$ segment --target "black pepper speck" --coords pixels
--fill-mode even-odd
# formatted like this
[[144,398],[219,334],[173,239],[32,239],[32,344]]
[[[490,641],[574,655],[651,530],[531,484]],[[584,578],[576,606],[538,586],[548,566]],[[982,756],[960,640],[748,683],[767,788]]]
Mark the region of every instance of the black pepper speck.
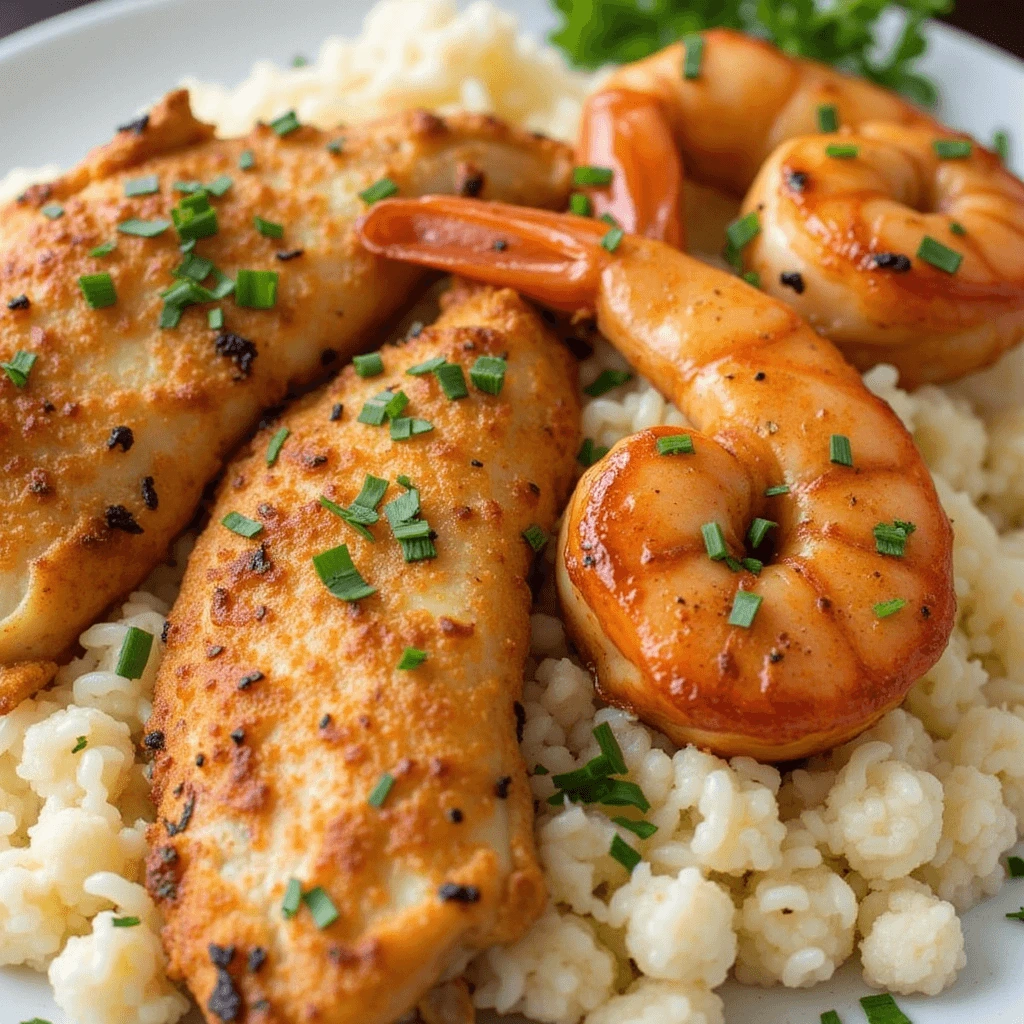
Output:
[[324,714],[320,720],[318,724],[320,729],[326,729],[330,724],[332,719],[330,714]]
[[251,341],[233,333],[223,332],[215,340],[215,350],[217,354],[229,359],[236,365],[243,376],[248,376],[251,371],[253,362],[258,355],[256,345]]
[[272,564],[266,556],[265,544],[261,544],[258,548],[253,551],[250,557],[248,565],[249,570],[259,574],[263,574],[267,572],[272,568]]
[[143,739],[143,744],[147,749],[155,751],[163,750],[165,745],[165,736],[163,732],[159,730],[155,730],[146,733]]
[[230,733],[230,737],[236,745],[241,745],[245,739],[245,731],[241,728],[237,728]]
[[117,132],[130,132],[137,135],[143,134],[149,125],[150,118],[149,114],[144,114],[138,118],[122,125],[118,126]]
[[207,1003],[207,1009],[228,1024],[238,1019],[242,1009],[242,1001],[231,977],[225,969],[218,967],[216,984]]
[[254,671],[243,676],[238,682],[237,687],[240,690],[246,690],[255,683],[260,681],[264,678],[264,674],[260,671]]
[[343,403],[335,403],[332,407],[330,415],[330,421],[335,422],[339,421],[342,417],[344,408]]
[[796,271],[782,272],[780,275],[780,281],[783,286],[790,288],[798,294],[803,294],[806,286],[802,274]]
[[511,776],[505,776],[498,779],[495,785],[494,791],[497,798],[502,800],[507,799],[512,782]]
[[505,251],[508,247],[508,242],[502,239],[497,239],[492,245],[492,249],[496,251]]
[[235,945],[223,947],[215,944],[210,944],[208,947],[209,956],[212,963],[216,966],[226,969],[230,964],[235,954]]
[[787,186],[793,191],[798,192],[803,192],[806,187],[808,180],[808,176],[806,172],[798,171],[788,171],[786,177]]
[[7,308],[12,311],[24,310],[29,308],[31,304],[26,294],[22,294],[12,298],[7,302]]
[[467,886],[449,882],[441,885],[438,891],[439,898],[444,902],[456,902],[466,904],[477,903],[480,899],[480,890],[474,886]]
[[524,706],[518,700],[513,705],[516,722],[516,729],[517,741],[521,743],[523,739],[524,730],[526,722],[526,714]]
[[906,255],[902,254],[887,252],[872,253],[872,260],[873,266],[879,269],[884,269],[899,273],[909,272],[912,266],[911,261]]
[[162,643],[167,643],[168,638],[171,627],[171,621],[166,619],[162,628],[160,638]]
[[461,823],[464,819],[463,812],[458,808],[451,808],[446,812],[446,816],[449,822],[456,824]]
[[212,660],[220,655],[224,650],[223,646],[217,645],[213,645],[207,648],[207,658]]
[[280,261],[285,262],[300,257],[304,254],[304,250],[300,248],[291,250],[276,252],[276,258]]
[[196,767],[202,767],[205,763],[205,755],[201,753],[196,756],[195,761]]
[[107,450],[112,450],[116,447],[121,447],[122,451],[127,453],[134,444],[134,437],[133,432],[130,427],[120,425],[114,427],[111,431],[106,444]]
[[129,534],[138,535],[144,532],[143,528],[138,524],[131,513],[122,505],[110,505],[105,510],[105,518],[108,528],[114,530],[120,530]]
[[249,954],[247,960],[247,964],[248,970],[252,973],[257,973],[262,967],[266,961],[267,957],[267,953],[264,948],[257,946],[252,949]]
[[159,499],[154,484],[154,478],[151,476],[145,476],[141,483],[141,492],[144,504],[148,510],[157,510],[159,503]]

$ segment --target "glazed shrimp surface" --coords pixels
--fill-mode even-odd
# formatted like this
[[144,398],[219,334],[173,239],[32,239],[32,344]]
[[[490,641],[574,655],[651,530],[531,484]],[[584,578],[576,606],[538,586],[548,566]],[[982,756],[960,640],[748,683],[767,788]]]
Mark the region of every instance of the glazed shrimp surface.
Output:
[[[764,289],[788,302],[813,326],[837,343],[854,364],[863,370],[882,361],[898,366],[903,387],[951,380],[990,363],[1024,337],[1024,185],[1003,167],[998,157],[964,138],[940,140],[930,128],[871,122],[853,132],[796,138],[781,145],[764,164],[744,203],[742,212],[758,219],[762,230],[742,252],[745,267],[757,271]],[[929,248],[944,266],[936,266],[925,258]]]
[[[631,363],[679,406],[691,423],[692,454],[661,455],[657,441],[681,430],[662,426],[628,437],[583,475],[566,513],[559,542],[558,586],[571,636],[596,670],[603,697],[634,712],[678,743],[694,742],[725,755],[746,754],[765,760],[788,760],[833,746],[864,730],[895,704],[942,653],[954,621],[950,528],[923,461],[896,415],[867,389],[834,348],[778,301],[657,241],[626,236],[611,254],[601,244],[607,226],[582,218],[472,201],[435,198],[381,202],[359,226],[363,243],[376,253],[511,286],[556,309],[595,312],[598,327]],[[898,521],[915,524],[901,558],[878,553],[873,529]],[[716,523],[732,564],[710,558],[703,532]],[[833,434],[849,439],[853,466],[833,462]],[[774,523],[756,550],[745,539],[757,517]],[[738,608],[762,599],[748,627],[735,624]],[[746,556],[765,562],[758,574],[735,562]]]

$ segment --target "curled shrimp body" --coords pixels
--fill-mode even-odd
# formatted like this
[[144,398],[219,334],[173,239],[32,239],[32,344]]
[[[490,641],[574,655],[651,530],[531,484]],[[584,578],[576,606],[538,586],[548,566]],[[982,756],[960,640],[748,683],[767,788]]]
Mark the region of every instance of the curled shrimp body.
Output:
[[[381,254],[512,287],[559,310],[595,313],[598,328],[694,425],[680,441],[680,428],[657,427],[624,439],[583,475],[567,510],[559,539],[558,586],[571,636],[595,670],[603,697],[634,712],[679,743],[694,742],[720,753],[783,761],[828,748],[861,732],[902,699],[910,685],[936,661],[948,640],[954,618],[950,528],[922,459],[894,412],[866,389],[856,371],[785,304],[654,239],[606,236],[607,224],[497,204],[436,198],[380,202],[358,229],[364,245]],[[875,529],[898,538],[884,555]]]
[[798,137],[779,146],[763,166],[744,202],[744,212],[758,217],[762,232],[742,251],[745,266],[758,272],[763,288],[788,302],[813,326],[837,343],[849,359],[862,370],[884,360],[897,366],[904,386],[951,380],[990,363],[1024,337],[1024,185],[1004,168],[998,157],[965,139],[938,138],[930,128],[869,122],[852,133]]

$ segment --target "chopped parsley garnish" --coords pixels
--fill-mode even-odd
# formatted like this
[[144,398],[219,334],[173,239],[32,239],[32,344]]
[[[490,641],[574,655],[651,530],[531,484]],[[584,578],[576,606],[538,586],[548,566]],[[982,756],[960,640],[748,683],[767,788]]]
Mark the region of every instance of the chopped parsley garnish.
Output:
[[395,781],[394,777],[389,773],[384,773],[370,794],[367,799],[368,804],[373,807],[379,809],[385,802],[394,785]]
[[273,435],[268,445],[266,456],[266,464],[271,467],[276,463],[285,442],[290,434],[290,430],[286,427],[282,427]]
[[609,851],[610,856],[617,861],[630,873],[642,859],[641,855],[618,835],[614,835]]
[[446,358],[442,356],[437,356],[423,362],[410,367],[405,371],[407,375],[418,376],[422,376],[432,372],[447,362]]
[[124,928],[135,927],[141,924],[141,919],[136,916],[126,916],[122,917],[114,917],[111,922],[113,927],[118,928]]
[[717,522],[709,522],[702,525],[701,530],[706,550],[710,560],[719,561],[726,559],[729,554],[722,529]]
[[242,170],[245,171],[252,169],[255,164],[255,159],[252,150],[245,150],[240,154],[238,167]]
[[878,603],[873,606],[873,612],[878,619],[883,619],[892,616],[904,608],[907,604],[906,600],[900,598],[896,598],[888,601]]
[[406,647],[397,665],[397,669],[403,671],[413,670],[423,664],[427,659],[428,655],[426,651],[411,647]]
[[231,511],[223,517],[221,524],[232,532],[249,539],[258,535],[263,529],[262,524],[247,517],[236,511]]
[[206,191],[218,197],[222,197],[233,186],[233,180],[228,174],[222,174],[205,186]]
[[868,1024],[911,1024],[910,1020],[901,1011],[889,993],[880,994],[862,997],[859,1001],[868,1019]]
[[601,246],[611,253],[615,252],[620,244],[625,234],[622,228],[614,226],[603,236],[600,242]]
[[329,926],[338,919],[339,914],[329,895],[323,888],[318,886],[303,895],[302,899],[310,911],[318,928],[323,929]]
[[328,590],[337,598],[349,602],[354,602],[376,593],[376,588],[372,587],[365,581],[352,561],[347,545],[343,544],[316,555],[312,559],[317,574]]
[[456,364],[446,362],[432,370],[447,398],[451,401],[463,399],[469,395],[462,367]]
[[831,144],[826,146],[826,153],[829,157],[837,159],[851,159],[856,158],[859,154],[859,147],[852,144]]
[[766,489],[763,494],[767,497],[771,497],[784,495],[790,493],[790,488],[788,484],[783,484],[779,485],[775,485]]
[[594,381],[583,389],[584,393],[590,397],[600,397],[617,387],[626,383],[633,378],[633,374],[627,371],[607,369],[602,371]]
[[916,527],[913,523],[896,519],[891,525],[887,523],[878,523],[873,529],[873,533],[876,543],[876,549],[879,554],[899,558],[903,557],[908,538],[915,531]]
[[817,109],[817,121],[819,130],[823,133],[836,133],[839,129],[840,123],[837,105],[831,104],[820,104]]
[[752,522],[748,532],[747,538],[752,548],[756,549],[762,544],[769,531],[779,525],[778,523],[758,517]]
[[607,186],[612,182],[614,174],[612,168],[597,166],[580,165],[573,168],[572,177],[573,184],[580,186]]
[[300,908],[302,895],[301,884],[298,879],[292,878],[288,881],[282,905],[283,916],[289,919],[294,917]]
[[149,221],[133,218],[117,224],[117,231],[123,234],[146,238],[155,238],[164,232],[171,226],[171,222],[163,219],[157,219]]
[[284,234],[284,229],[283,225],[267,220],[255,214],[254,219],[254,225],[259,234],[265,237],[273,239],[282,239]]
[[368,378],[380,375],[384,372],[384,367],[382,358],[379,352],[372,352],[367,354],[357,355],[353,358],[353,367],[358,376]]
[[290,110],[270,122],[269,126],[279,137],[283,137],[300,128],[301,125],[294,110]]
[[256,309],[270,309],[276,306],[279,274],[273,271],[243,270],[238,271],[235,283],[235,301],[240,307]]
[[154,634],[131,625],[123,640],[115,670],[117,676],[130,680],[141,679],[148,662],[154,638]]
[[100,258],[108,255],[116,249],[117,245],[116,241],[108,241],[90,250],[90,256],[96,258]]
[[961,254],[949,248],[930,236],[924,235],[916,255],[920,259],[949,274],[955,274],[961,265],[963,258]]
[[541,552],[547,545],[549,538],[542,528],[536,524],[532,524],[522,531],[521,537],[526,541],[535,553]]
[[60,203],[53,202],[45,205],[40,209],[40,213],[48,219],[53,220],[58,219],[64,215],[64,208]]
[[156,174],[128,180],[124,183],[124,195],[127,197],[136,197],[149,195],[158,193],[160,189],[159,178]]
[[970,157],[974,148],[969,140],[948,139],[933,140],[933,148],[937,156],[941,159],[961,159]]
[[744,590],[738,590],[734,598],[733,605],[728,620],[728,625],[746,628],[750,628],[761,605],[763,597]]
[[395,195],[399,192],[399,187],[391,178],[385,177],[375,182],[366,189],[359,193],[359,197],[368,205],[372,205],[380,201]]
[[27,386],[29,375],[38,357],[35,353],[18,350],[10,362],[1,362],[0,366],[15,386],[22,389]]
[[589,467],[601,459],[610,449],[606,446],[596,445],[591,438],[585,438],[581,445],[576,457],[577,461],[585,467]]
[[851,442],[847,436],[834,434],[830,436],[830,462],[848,467],[854,467]]
[[695,451],[691,435],[683,434],[663,436],[658,438],[656,444],[657,450],[660,455],[694,454]]
[[618,816],[611,819],[614,823],[630,831],[636,835],[641,839],[648,839],[658,831],[658,827],[652,823],[642,820],[631,819],[623,816]]
[[182,242],[196,241],[216,235],[219,229],[216,212],[210,205],[208,195],[204,190],[185,197],[171,210],[171,218]]
[[699,77],[703,58],[704,46],[704,37],[698,34],[691,34],[684,37],[683,41],[685,54],[682,71],[683,77],[689,81]]
[[106,273],[84,275],[79,278],[79,285],[82,293],[88,305],[93,309],[105,308],[114,305],[117,300],[116,290],[110,274]]
[[578,192],[574,192],[570,194],[569,207],[570,212],[576,215],[584,217],[590,217],[593,211],[592,204],[589,196],[584,193]]
[[86,748],[88,741],[85,735],[76,737],[76,743],[71,752],[74,754],[79,752]]
[[491,356],[480,356],[470,370],[470,379],[474,386],[483,392],[493,395],[499,395],[502,389],[507,368],[507,363],[504,358]]

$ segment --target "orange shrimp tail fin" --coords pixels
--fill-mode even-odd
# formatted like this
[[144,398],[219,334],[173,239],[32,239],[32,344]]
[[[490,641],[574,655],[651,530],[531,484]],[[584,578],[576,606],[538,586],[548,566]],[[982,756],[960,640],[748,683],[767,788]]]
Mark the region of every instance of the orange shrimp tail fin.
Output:
[[577,164],[612,168],[614,177],[608,186],[589,190],[595,216],[610,214],[629,233],[657,239],[680,249],[685,249],[684,170],[679,150],[659,99],[654,96],[626,89],[612,89],[591,95],[584,106],[577,155]]
[[568,214],[556,214],[507,204],[452,197],[433,196],[417,199],[380,201],[357,223],[357,235],[366,249],[387,258],[419,264],[497,286],[510,287],[550,307],[569,312],[594,308],[601,272],[610,256],[599,243],[609,229],[607,224]]

